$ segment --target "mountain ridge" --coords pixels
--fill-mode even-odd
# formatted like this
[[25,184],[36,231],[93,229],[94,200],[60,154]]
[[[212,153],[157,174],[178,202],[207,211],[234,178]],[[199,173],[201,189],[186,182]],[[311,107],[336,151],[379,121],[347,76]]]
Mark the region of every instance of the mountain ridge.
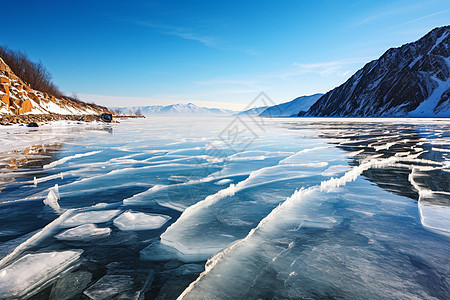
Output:
[[236,112],[231,110],[215,108],[209,108],[196,105],[192,103],[182,104],[184,103],[178,103],[165,106],[161,105],[143,106],[121,107],[110,107],[110,110],[117,114],[141,114],[147,116],[153,116],[157,115],[166,116],[209,116],[231,115]]
[[331,90],[317,100],[306,113],[299,112],[298,116],[337,117],[343,116],[360,117],[404,117],[408,116],[415,117],[450,117],[450,106],[449,102],[450,90],[450,50],[449,46],[450,36],[450,26],[442,26],[434,29],[418,40],[396,48],[390,48],[378,59],[368,63],[341,85]]

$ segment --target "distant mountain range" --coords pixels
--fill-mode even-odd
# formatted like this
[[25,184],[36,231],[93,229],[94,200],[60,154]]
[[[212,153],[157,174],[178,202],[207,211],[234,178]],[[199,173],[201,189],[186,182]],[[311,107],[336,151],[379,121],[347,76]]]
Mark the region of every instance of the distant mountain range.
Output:
[[323,94],[314,94],[314,95],[298,97],[291,101],[270,107],[267,108],[259,114],[259,116],[268,117],[284,117],[295,116],[301,111],[308,111],[309,109]]
[[388,50],[378,59],[368,63],[343,84],[328,92],[315,102],[307,112],[298,112],[299,116],[336,117],[341,116],[348,117],[352,116],[359,117],[450,117],[450,105],[449,101],[450,93],[450,49],[449,45],[450,37],[450,25],[434,29],[416,42],[406,44],[398,48],[392,48]]
[[117,114],[129,115],[140,114],[146,116],[158,115],[165,116],[220,116],[231,115],[237,112],[231,110],[214,108],[209,108],[198,106],[192,103],[186,104],[176,104],[165,106],[158,105],[150,106],[117,107],[111,107],[110,110]]
[[235,115],[244,116],[251,116],[274,117],[284,117],[297,116],[299,111],[306,111],[324,94],[315,94],[308,96],[302,96],[298,97],[291,101],[272,106],[268,106],[252,108],[238,113]]
[[110,107],[109,109],[116,114],[129,115],[133,115],[137,114],[147,116],[157,115],[164,116],[224,116],[228,115],[276,117],[281,117],[296,116],[300,110],[307,111],[314,102],[324,94],[316,94],[309,96],[302,96],[288,102],[273,106],[269,106],[253,108],[240,112],[224,109],[200,107],[192,103],[184,104],[176,104],[165,106],[158,105],[150,106],[117,107]]
[[257,116],[269,107],[267,106],[263,106],[265,107],[259,107],[248,109],[237,113],[234,115],[243,116]]

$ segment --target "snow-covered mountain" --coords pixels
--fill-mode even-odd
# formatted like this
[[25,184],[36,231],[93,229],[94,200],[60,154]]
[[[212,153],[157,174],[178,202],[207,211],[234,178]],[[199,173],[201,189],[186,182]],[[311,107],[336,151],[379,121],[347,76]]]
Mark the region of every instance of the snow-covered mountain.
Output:
[[306,113],[300,112],[299,115],[314,116],[375,116],[392,117],[401,116],[424,117],[450,117],[450,105],[449,101],[450,93],[450,50],[449,46],[450,36],[450,25],[434,29],[416,42],[406,44],[398,48],[392,48],[388,50],[378,59],[368,63],[343,84],[330,91],[320,98]]
[[282,117],[295,116],[301,111],[305,112],[324,94],[313,94],[315,95],[304,96],[298,97],[291,101],[273,106],[266,109],[261,112],[258,116],[269,117]]
[[155,115],[168,116],[174,115],[175,116],[197,116],[232,115],[235,111],[223,109],[201,107],[196,105],[192,103],[186,104],[176,104],[165,106],[158,105],[152,106],[145,106],[123,107],[111,107],[110,110],[116,113],[120,113],[125,115],[130,114],[141,114],[147,116]]

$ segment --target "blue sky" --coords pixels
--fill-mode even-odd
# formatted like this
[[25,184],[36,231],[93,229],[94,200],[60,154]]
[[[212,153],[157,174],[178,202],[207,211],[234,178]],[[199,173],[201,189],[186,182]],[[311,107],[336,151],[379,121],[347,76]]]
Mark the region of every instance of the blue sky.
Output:
[[53,75],[55,83],[67,94],[76,94],[82,99],[110,106],[123,106],[183,103],[191,102],[208,107],[243,108],[263,90],[276,103],[286,102],[298,96],[327,91],[341,84],[366,63],[377,58],[390,48],[414,41],[435,27],[448,25],[450,20],[450,0],[413,1],[263,1],[62,1],[43,1],[2,2],[2,29],[0,33],[0,44],[24,51],[34,60],[41,60]]

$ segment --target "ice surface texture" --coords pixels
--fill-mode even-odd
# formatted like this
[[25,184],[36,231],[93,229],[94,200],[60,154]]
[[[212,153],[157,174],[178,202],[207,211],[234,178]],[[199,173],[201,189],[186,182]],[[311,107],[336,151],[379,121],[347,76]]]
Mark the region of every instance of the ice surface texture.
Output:
[[[450,297],[448,256],[450,159],[449,122],[444,120],[306,119],[197,119],[151,118],[144,120],[129,120],[102,128],[97,125],[89,129],[83,125],[83,134],[71,125],[57,134],[58,128],[48,131],[44,126],[32,135],[19,132],[20,128],[10,127],[11,140],[25,139],[20,145],[46,143],[44,152],[23,154],[28,160],[46,160],[35,168],[2,173],[0,211],[0,252],[5,256],[0,261],[0,270],[8,270],[30,254],[71,251],[81,246],[85,251],[74,274],[68,272],[74,264],[63,267],[58,279],[53,275],[30,288],[26,295],[61,297],[108,297],[102,291],[110,291],[113,297],[176,298],[186,289],[183,297],[194,299],[327,298],[403,298],[446,299]],[[248,148],[234,149],[224,128],[241,120],[253,130],[243,133],[253,141]],[[51,135],[54,143],[70,141],[62,147],[50,146]],[[205,272],[195,280],[206,260]],[[9,134],[0,130],[1,138],[7,139]],[[69,279],[79,282],[70,289]],[[60,197],[54,189],[57,183]],[[16,278],[8,272],[8,279]]]

